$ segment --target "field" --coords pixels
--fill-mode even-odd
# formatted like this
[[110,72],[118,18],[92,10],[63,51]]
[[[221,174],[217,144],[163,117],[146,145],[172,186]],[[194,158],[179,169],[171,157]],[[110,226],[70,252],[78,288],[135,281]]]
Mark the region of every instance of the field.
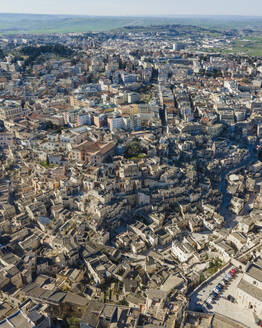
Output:
[[248,37],[244,39],[235,41],[233,45],[232,49],[234,53],[244,53],[251,56],[262,56],[262,36],[260,37],[250,38]]
[[187,16],[151,17],[106,17],[84,16],[56,15],[43,15],[21,14],[0,14],[0,34],[6,34],[29,33],[55,33],[78,32],[91,32],[108,31],[121,28],[128,26],[138,26],[149,27],[152,25],[165,25],[172,24],[193,25],[208,28],[214,28],[218,30],[227,30],[235,28],[244,28],[246,27],[262,31],[262,17],[246,17],[214,16]]
[[207,52],[212,52],[210,53],[217,52],[223,54],[234,54],[245,55],[261,57],[262,55],[262,32],[259,36],[253,37],[246,36],[245,38],[242,38],[234,40],[232,44],[224,47],[225,48],[219,48],[201,49]]

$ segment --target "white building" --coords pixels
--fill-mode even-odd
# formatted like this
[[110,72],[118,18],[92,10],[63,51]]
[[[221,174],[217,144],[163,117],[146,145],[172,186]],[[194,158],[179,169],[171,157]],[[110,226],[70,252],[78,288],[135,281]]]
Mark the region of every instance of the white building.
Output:
[[245,217],[240,221],[239,222],[236,228],[237,230],[238,231],[246,234],[253,230],[255,223],[254,225],[254,220],[251,220],[253,219],[249,217]]
[[218,239],[214,241],[209,242],[211,243],[209,244],[214,247],[221,256],[220,258],[225,262],[228,262],[232,257],[235,253],[234,249],[228,244],[226,242],[224,239]]
[[110,129],[111,130],[116,129],[120,129],[124,128],[123,119],[121,116],[120,117],[116,117],[108,118],[108,125]]
[[194,249],[188,242],[182,243],[174,242],[173,241],[171,250],[175,257],[176,257],[180,260],[179,261],[183,263],[188,261],[194,254]]
[[140,115],[133,115],[129,117],[123,117],[123,127],[125,130],[136,131],[141,130],[142,123],[141,120]]
[[242,233],[238,232],[232,232],[232,234],[231,232],[227,238],[227,240],[233,243],[235,247],[239,250],[240,249],[247,243],[247,239]]
[[243,274],[243,276],[239,283],[237,287],[237,293],[238,299],[237,297],[238,304],[240,304],[244,307],[253,310],[256,315],[261,316],[262,314],[262,259],[258,259],[247,266],[246,270]]

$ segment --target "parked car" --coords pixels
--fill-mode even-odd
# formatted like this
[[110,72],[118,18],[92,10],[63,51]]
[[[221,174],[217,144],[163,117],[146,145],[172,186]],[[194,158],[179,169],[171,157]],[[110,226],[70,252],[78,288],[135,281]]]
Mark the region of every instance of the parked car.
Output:
[[217,298],[219,296],[217,292],[213,291],[212,291],[211,295],[213,299]]
[[218,287],[222,290],[224,286],[222,283],[220,283],[216,286]]
[[220,294],[222,289],[218,286],[216,286],[214,290],[215,293]]
[[232,275],[229,273],[228,272],[224,278],[227,282],[228,281],[232,278]]
[[213,299],[210,295],[205,302],[206,304],[210,304],[212,301]]
[[233,303],[237,302],[236,301],[235,299],[232,295],[228,295],[227,297],[227,301],[228,300]]
[[206,307],[209,309],[212,309],[212,305],[210,303],[206,303]]
[[226,286],[228,281],[224,278],[221,282],[222,285],[223,283],[224,288]]
[[213,292],[209,295],[209,299],[208,297],[209,301],[210,299],[209,303],[213,303],[214,305],[215,301],[215,298],[216,300],[217,294]]
[[236,269],[232,268],[234,269],[231,269],[230,273],[232,276],[236,275],[237,272]]

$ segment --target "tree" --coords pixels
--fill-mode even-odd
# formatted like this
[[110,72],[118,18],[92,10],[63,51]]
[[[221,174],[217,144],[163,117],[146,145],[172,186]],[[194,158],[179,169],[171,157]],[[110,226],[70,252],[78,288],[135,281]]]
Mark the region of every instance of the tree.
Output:
[[66,321],[68,325],[69,328],[79,328],[80,326],[80,319],[75,317],[70,317],[72,318],[67,318]]
[[120,305],[127,306],[130,304],[124,299],[120,301],[116,304]]
[[216,259],[211,260],[209,264],[208,273],[211,275],[218,271],[223,265],[223,262],[218,258],[214,258]]
[[125,156],[127,158],[139,157],[140,154],[146,153],[146,149],[145,148],[141,146],[140,142],[136,139],[135,139],[128,144],[127,144]]
[[49,54],[53,54],[57,56],[64,57],[70,57],[74,54],[73,50],[63,45],[59,44],[47,44],[49,45],[44,45],[39,47],[31,46],[27,46],[22,48],[21,50],[21,54],[29,57],[25,60],[25,65],[28,66],[32,65],[35,62],[39,62],[43,61],[42,55]]

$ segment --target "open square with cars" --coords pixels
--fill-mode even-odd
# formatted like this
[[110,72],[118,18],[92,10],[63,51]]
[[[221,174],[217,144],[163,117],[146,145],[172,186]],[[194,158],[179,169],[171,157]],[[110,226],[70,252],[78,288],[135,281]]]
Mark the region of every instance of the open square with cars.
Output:
[[[238,284],[242,278],[242,273],[238,272],[226,281],[225,277],[228,277],[229,272],[235,267],[232,266],[223,270],[216,276],[210,281],[208,281],[201,286],[201,288],[191,295],[189,303],[189,309],[196,311],[211,312],[221,314],[246,326],[252,328],[258,327],[255,320],[253,313],[251,310],[245,308],[237,303],[237,296],[236,292]],[[216,286],[220,286],[220,284],[224,285],[220,292]],[[214,292],[216,293],[216,297],[214,297]]]

